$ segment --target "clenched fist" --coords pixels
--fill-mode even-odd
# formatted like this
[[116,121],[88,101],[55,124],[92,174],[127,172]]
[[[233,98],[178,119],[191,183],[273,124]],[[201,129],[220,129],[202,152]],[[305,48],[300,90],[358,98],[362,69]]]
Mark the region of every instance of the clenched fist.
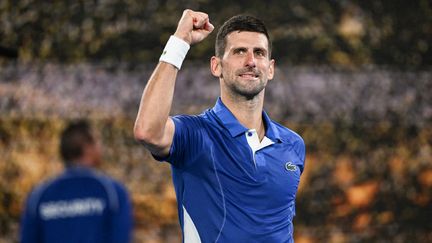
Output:
[[177,37],[182,39],[191,45],[199,42],[206,38],[213,30],[214,26],[209,22],[209,18],[207,14],[202,12],[197,12],[187,9],[183,13],[183,14],[178,24],[177,29],[174,35]]

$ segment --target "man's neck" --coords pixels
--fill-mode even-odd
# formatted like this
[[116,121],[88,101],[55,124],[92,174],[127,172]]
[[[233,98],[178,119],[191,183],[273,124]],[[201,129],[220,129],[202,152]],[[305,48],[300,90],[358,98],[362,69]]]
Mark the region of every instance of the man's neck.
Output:
[[76,159],[72,161],[71,160],[71,165],[79,167],[93,168],[97,168],[96,163],[89,159],[84,156],[83,157]]
[[252,99],[249,100],[245,98],[241,97],[237,97],[233,98],[232,96],[222,94],[221,97],[223,103],[232,113],[241,124],[249,129],[255,129],[259,136],[260,140],[262,140],[265,134],[265,128],[264,123],[262,117],[263,105],[264,95],[264,91]]

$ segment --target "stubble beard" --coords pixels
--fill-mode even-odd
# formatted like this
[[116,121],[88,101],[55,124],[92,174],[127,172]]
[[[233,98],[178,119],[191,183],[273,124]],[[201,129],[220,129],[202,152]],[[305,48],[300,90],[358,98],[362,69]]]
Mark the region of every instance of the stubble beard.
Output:
[[259,75],[258,77],[258,81],[252,81],[240,80],[239,74],[245,71],[246,70],[240,70],[236,72],[235,71],[234,75],[227,75],[225,76],[230,76],[233,78],[230,80],[224,80],[224,81],[232,96],[240,98],[241,97],[242,97],[247,100],[251,100],[253,99],[258,95],[265,89],[267,81],[263,79],[263,74],[258,71],[254,71]]

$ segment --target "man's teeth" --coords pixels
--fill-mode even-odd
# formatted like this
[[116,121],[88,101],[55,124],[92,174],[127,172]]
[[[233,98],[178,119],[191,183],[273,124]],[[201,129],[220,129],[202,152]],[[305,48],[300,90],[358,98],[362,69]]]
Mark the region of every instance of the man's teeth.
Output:
[[243,74],[240,76],[245,77],[255,77],[253,78],[258,77],[257,75],[253,74]]

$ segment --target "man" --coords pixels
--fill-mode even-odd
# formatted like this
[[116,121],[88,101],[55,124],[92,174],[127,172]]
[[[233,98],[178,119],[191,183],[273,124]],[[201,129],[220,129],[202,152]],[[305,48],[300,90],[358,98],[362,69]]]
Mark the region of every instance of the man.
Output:
[[273,78],[274,70],[274,61],[271,57],[271,45],[266,28],[260,20],[249,16],[235,16],[223,24],[217,34],[215,48],[216,55],[211,58],[210,65],[212,74],[219,78],[221,94],[215,106],[199,115],[192,116],[188,115],[169,117],[176,77],[190,45],[200,42],[212,32],[213,28],[206,13],[185,10],[174,34],[169,40],[157,65],[144,90],[134,129],[135,138],[143,143],[158,160],[168,161],[172,165],[173,179],[177,197],[179,217],[184,242],[293,242],[293,229],[292,222],[295,212],[295,197],[305,158],[305,148],[302,138],[290,130],[272,121],[263,110],[264,93],[267,82]]
[[28,243],[36,242],[41,243],[57,243],[78,242],[83,243],[130,242],[132,219],[131,206],[127,192],[121,184],[93,170],[100,163],[101,157],[100,150],[87,122],[80,121],[71,124],[62,132],[60,144],[60,151],[67,168],[63,174],[52,180],[45,183],[33,190],[27,201],[26,208],[23,213],[21,229],[21,243]]

